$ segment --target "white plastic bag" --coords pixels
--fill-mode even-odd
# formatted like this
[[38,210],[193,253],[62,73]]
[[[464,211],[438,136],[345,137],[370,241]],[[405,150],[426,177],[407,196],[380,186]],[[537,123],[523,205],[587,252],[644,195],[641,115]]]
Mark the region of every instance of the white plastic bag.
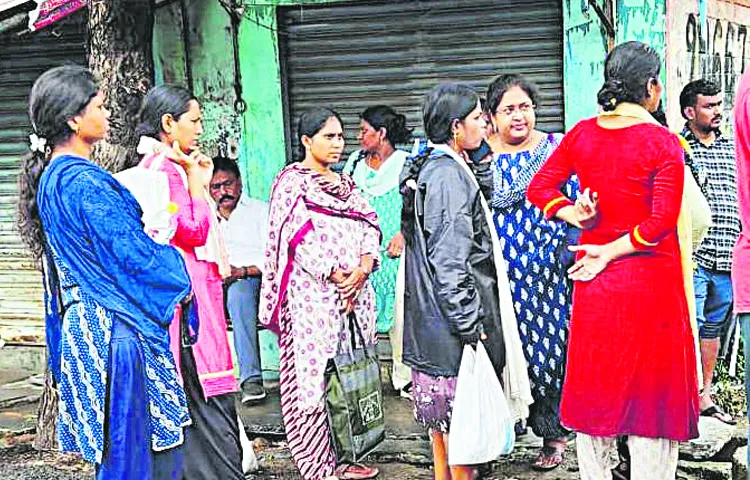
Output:
[[478,342],[476,351],[470,346],[464,346],[457,382],[448,440],[449,465],[472,465],[493,461],[503,454],[509,454],[513,449],[515,441],[514,423],[511,416],[504,393],[490,360],[482,343]]
[[167,245],[176,232],[176,220],[174,216],[175,211],[170,211],[171,206],[169,184],[167,174],[158,170],[164,157],[160,156],[154,160],[149,168],[143,168],[139,166],[124,170],[114,175],[117,180],[129,190],[141,207],[144,230],[155,242]]
[[246,474],[257,471],[259,468],[259,463],[254,450],[253,444],[249,439],[243,423],[240,416],[238,415],[239,436],[242,452],[242,469],[244,474]]

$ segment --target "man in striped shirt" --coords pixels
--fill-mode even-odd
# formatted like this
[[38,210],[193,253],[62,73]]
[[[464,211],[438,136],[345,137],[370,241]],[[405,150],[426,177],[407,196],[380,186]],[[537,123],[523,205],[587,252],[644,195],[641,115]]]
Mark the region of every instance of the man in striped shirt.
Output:
[[699,329],[704,381],[704,387],[700,401],[701,415],[713,417],[725,423],[734,424],[733,418],[714,404],[711,395],[712,380],[720,346],[720,338],[731,315],[733,300],[731,278],[732,251],[741,229],[737,206],[737,188],[734,139],[720,131],[723,117],[722,94],[720,87],[712,82],[701,79],[688,83],[680,95],[681,113],[687,121],[682,133],[691,146],[691,169],[711,208],[713,224],[694,255],[696,265],[694,274],[697,317]]

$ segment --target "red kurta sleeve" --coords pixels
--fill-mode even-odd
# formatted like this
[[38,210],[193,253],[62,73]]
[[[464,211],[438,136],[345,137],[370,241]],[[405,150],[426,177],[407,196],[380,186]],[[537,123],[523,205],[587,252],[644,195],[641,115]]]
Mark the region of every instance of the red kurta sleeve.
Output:
[[552,218],[561,208],[574,204],[571,200],[561,193],[562,187],[567,183],[574,172],[572,157],[568,153],[569,136],[566,136],[558,147],[533,178],[527,191],[528,200],[543,211],[545,218]]
[[652,214],[637,225],[630,233],[631,243],[639,250],[648,250],[657,246],[661,240],[676,228],[681,206],[684,183],[684,174],[685,168],[683,151],[678,139],[675,135],[669,135],[665,140],[665,145],[658,157],[654,160],[655,167],[653,181]]

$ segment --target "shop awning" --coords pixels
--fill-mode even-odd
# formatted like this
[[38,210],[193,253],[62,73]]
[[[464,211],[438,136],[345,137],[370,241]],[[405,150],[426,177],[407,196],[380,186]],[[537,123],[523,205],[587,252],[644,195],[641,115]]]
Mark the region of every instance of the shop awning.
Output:
[[38,5],[33,11],[29,12],[29,30],[34,31],[43,28],[57,21],[86,6],[87,0],[36,0]]

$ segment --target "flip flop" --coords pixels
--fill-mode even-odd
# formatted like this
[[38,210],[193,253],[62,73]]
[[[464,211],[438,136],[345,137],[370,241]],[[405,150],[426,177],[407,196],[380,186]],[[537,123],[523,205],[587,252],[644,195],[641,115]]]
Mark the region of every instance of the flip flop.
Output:
[[359,480],[372,479],[378,476],[379,472],[378,468],[370,467],[356,463],[352,463],[350,464],[343,464],[338,466],[335,471],[335,476],[342,480]]
[[723,411],[716,405],[713,405],[705,409],[700,412],[700,416],[705,417],[711,417],[716,419],[728,425],[735,425],[737,422],[730,415]]
[[553,446],[545,445],[542,448],[535,462],[531,465],[532,469],[539,471],[549,471],[556,468],[563,463],[565,450],[561,450]]

